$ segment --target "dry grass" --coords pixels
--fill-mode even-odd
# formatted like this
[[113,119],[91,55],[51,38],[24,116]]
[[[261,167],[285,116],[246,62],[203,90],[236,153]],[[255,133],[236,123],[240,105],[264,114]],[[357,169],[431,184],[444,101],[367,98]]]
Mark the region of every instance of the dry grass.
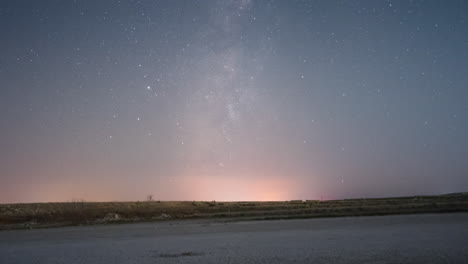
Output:
[[64,203],[5,204],[0,206],[0,229],[48,227],[55,226],[95,224],[114,222],[118,223],[147,221],[157,221],[177,219],[214,218],[227,218],[235,220],[248,219],[278,219],[371,215],[448,212],[468,211],[468,194],[453,194],[452,195],[367,199],[358,199],[323,201],[310,200],[306,201],[264,202],[204,202],[198,201],[174,202],[170,201],[162,202],[158,201],[138,202],[85,202],[81,201]]

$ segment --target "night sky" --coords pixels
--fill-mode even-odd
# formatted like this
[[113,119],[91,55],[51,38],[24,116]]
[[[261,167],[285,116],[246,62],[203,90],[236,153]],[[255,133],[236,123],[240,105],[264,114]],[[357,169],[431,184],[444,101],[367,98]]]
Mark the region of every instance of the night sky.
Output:
[[86,200],[91,201],[144,200],[149,193],[157,200],[259,200],[330,199],[450,193],[468,191],[468,1],[259,1],[242,0],[210,1],[49,1],[4,0],[0,4],[0,203]]

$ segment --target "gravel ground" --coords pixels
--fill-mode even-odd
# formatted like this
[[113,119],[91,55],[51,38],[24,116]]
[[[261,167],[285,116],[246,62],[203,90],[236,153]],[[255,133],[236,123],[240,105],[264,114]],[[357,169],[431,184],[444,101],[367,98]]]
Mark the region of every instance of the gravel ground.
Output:
[[367,217],[356,217],[240,222],[224,222],[220,220],[208,220],[92,226],[6,231],[0,231],[0,263],[84,263],[88,264],[107,263],[279,263],[468,263],[468,213],[454,213],[450,214],[431,214]]

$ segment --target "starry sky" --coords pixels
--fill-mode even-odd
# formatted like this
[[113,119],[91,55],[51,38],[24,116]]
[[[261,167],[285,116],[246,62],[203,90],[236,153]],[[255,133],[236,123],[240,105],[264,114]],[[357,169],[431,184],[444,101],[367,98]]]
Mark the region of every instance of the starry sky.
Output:
[[468,2],[460,0],[442,1],[315,1],[237,0],[99,1],[5,0],[0,2],[0,203],[86,200],[91,201],[143,200],[151,193],[156,200],[258,200],[331,199],[449,193],[468,191]]

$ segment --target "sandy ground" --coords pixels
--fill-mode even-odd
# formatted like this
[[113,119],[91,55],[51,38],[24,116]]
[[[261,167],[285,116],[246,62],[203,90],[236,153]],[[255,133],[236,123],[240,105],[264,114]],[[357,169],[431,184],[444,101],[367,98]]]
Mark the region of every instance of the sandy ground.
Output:
[[450,214],[434,214],[369,217],[355,217],[239,222],[226,223],[220,221],[206,220],[133,224],[8,231],[0,231],[0,263],[134,263],[468,263],[468,213],[454,213]]

